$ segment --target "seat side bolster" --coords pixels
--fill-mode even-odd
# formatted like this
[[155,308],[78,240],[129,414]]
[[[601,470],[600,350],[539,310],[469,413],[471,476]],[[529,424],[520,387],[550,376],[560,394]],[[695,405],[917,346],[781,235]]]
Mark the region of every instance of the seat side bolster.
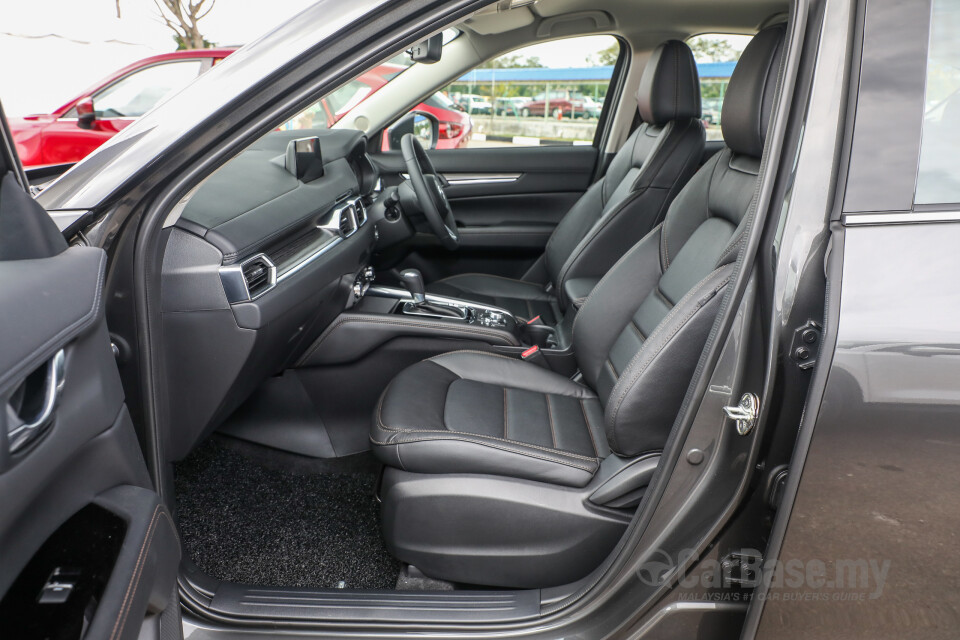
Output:
[[624,370],[610,395],[605,414],[606,433],[612,451],[628,457],[663,448],[672,427],[719,309],[723,291],[733,270],[733,265],[725,265],[710,273],[676,304]]
[[[618,261],[597,284],[579,310],[573,325],[573,344],[578,365],[588,385],[594,389],[609,353],[621,330],[626,327],[639,305],[656,286],[661,274],[659,253],[661,226],[658,225]],[[601,396],[600,401],[605,404],[607,399]]]

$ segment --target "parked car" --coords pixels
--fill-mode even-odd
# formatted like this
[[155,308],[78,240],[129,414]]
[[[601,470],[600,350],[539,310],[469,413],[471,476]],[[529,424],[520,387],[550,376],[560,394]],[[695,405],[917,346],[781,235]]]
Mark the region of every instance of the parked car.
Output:
[[481,114],[490,115],[492,107],[489,97],[473,94],[460,94],[457,100],[458,104],[469,114]]
[[[643,4],[566,0],[562,3],[319,2],[255,41],[140,118],[34,196],[13,142],[0,108],[0,623],[5,638],[179,639],[316,638],[743,640],[951,638],[957,628],[960,425],[960,168],[959,163],[960,5],[942,0],[921,7],[898,0],[717,0],[709,4],[651,0]],[[412,106],[492,55],[573,35],[590,38],[610,24],[630,49],[608,87],[613,99],[593,145],[438,150],[439,119]],[[718,143],[706,145],[693,53],[683,39],[709,29],[753,34],[729,80]],[[406,49],[419,61],[327,128],[276,130],[346,82]],[[402,132],[400,153],[384,153],[377,143],[388,127]],[[417,40],[445,26],[451,39]]]
[[518,97],[499,97],[495,99],[495,109],[497,115],[519,116],[522,112],[523,107],[529,102],[528,98],[516,96]]
[[705,123],[713,125],[720,125],[723,98],[704,98],[702,101],[702,118]]
[[590,97],[578,92],[562,90],[551,91],[548,100],[545,93],[539,94],[521,108],[523,117],[536,116],[544,117],[545,109],[549,109],[549,113],[554,117],[581,118],[587,119],[599,117],[602,107]]
[[181,51],[149,57],[124,67],[100,81],[49,114],[35,114],[20,118],[10,118],[10,128],[24,167],[77,162],[146,112],[166,97],[178,91],[232,52],[233,48],[214,48],[210,49]]

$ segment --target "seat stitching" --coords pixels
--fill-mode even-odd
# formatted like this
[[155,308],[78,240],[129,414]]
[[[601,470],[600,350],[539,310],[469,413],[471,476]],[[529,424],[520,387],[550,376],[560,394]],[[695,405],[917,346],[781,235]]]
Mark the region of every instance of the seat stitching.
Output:
[[544,394],[544,396],[546,403],[548,419],[550,430],[552,445],[552,449],[557,449],[557,442],[554,422],[552,412],[550,398],[550,394]]
[[619,379],[619,375],[617,372],[611,359],[608,357],[605,363],[612,373],[614,377],[615,381]]
[[[398,441],[382,442],[375,439],[371,436],[370,441],[376,445],[385,446],[391,446],[403,443],[407,443],[422,442],[432,440],[458,440],[467,442],[480,446],[484,446],[515,454],[575,468],[580,469],[589,473],[594,473],[595,469],[574,463],[574,462],[538,455],[534,453],[515,450],[492,443],[468,439],[470,438],[446,437],[441,434],[439,437],[429,438],[410,438]],[[585,458],[596,463],[598,458]],[[420,431],[411,431],[411,433],[423,433]]]
[[534,444],[520,441],[473,433],[453,430],[439,431],[435,429],[407,428],[397,428],[388,426],[383,422],[381,412],[378,410],[377,421],[379,427],[384,430],[400,434],[405,433],[432,433],[441,434],[446,433],[463,436],[490,439],[520,446],[534,448],[549,453],[555,452],[565,456],[569,456],[585,460],[595,460],[595,457],[585,456],[564,450],[551,449]]
[[637,325],[635,320],[632,317],[629,324],[634,330],[638,335],[642,341],[646,341],[646,337],[643,333],[639,326]]
[[514,361],[518,359],[500,354],[476,350],[463,349],[442,353],[426,359],[429,361],[435,361],[447,356],[463,353],[475,354],[480,355],[499,358]]
[[[702,305],[692,309],[668,336],[657,336],[661,342],[647,354],[643,348],[637,353],[624,370],[631,368],[637,360],[643,363],[625,386],[617,398],[611,418],[613,427],[615,427],[619,411],[623,401],[635,382],[671,339],[685,326],[686,322],[701,309]],[[713,271],[702,280],[685,296],[677,304],[661,322],[659,326],[664,326],[678,314],[682,303],[688,299],[692,299],[699,292],[700,288],[725,267],[721,267]],[[729,277],[722,280],[714,289],[714,293],[727,284]],[[654,330],[653,336],[658,333]]]
[[503,389],[503,400],[504,422],[504,440],[508,440],[508,420],[507,397],[507,390],[505,386]]
[[[435,362],[447,356],[464,353],[465,354],[473,354],[503,359],[515,362],[525,362],[517,358],[495,353],[476,350],[463,349],[444,353],[428,358],[424,361],[431,361]],[[586,399],[595,398],[597,397],[588,386],[573,384],[580,387],[583,391],[588,392]],[[439,364],[452,373],[462,379],[464,378],[443,365]],[[554,394],[568,397],[579,398],[579,396],[562,394]]]
[[580,400],[581,409],[587,430],[594,452],[595,456],[599,456],[599,453],[593,433],[592,427],[586,411],[584,400]]
[[671,308],[675,306],[675,303],[670,300],[661,290],[658,282],[654,289],[654,293],[659,297]]

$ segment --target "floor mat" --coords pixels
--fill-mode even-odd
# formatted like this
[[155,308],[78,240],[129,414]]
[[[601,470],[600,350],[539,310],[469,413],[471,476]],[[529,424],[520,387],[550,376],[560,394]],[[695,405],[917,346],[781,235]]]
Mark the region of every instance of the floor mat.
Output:
[[263,586],[330,588],[394,589],[401,565],[389,555],[380,536],[379,507],[374,496],[376,477],[369,464],[353,465],[350,472],[320,473],[310,469],[309,463],[280,466],[274,457],[271,464],[259,457],[242,454],[226,440],[212,438],[176,467],[176,493],[180,528],[185,550],[200,569],[219,580]]

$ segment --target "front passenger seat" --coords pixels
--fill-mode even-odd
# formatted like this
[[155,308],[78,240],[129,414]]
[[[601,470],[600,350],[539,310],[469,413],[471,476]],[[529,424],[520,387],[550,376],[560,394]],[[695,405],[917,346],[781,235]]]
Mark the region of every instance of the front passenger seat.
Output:
[[746,47],[728,85],[721,121],[726,146],[701,168],[673,202],[663,222],[622,257],[597,286],[577,315],[573,330],[574,352],[583,380],[578,382],[532,363],[495,354],[471,351],[450,352],[416,364],[401,372],[386,389],[375,412],[371,436],[374,452],[387,466],[382,481],[382,524],[387,547],[395,556],[431,576],[457,582],[508,587],[549,587],[577,580],[599,565],[622,535],[645,484],[620,479],[643,480],[666,443],[745,240],[782,56],[785,27],[781,25],[762,30]]
[[578,305],[607,270],[660,220],[673,198],[696,170],[704,149],[704,129],[700,120],[701,110],[699,80],[692,52],[684,42],[672,40],[659,45],[652,54],[644,70],[637,95],[637,106],[643,123],[627,140],[614,157],[604,177],[590,187],[565,215],[550,237],[543,256],[530,272],[545,271],[548,282],[517,280],[484,274],[462,274],[436,281],[427,287],[427,292],[502,307],[522,319],[539,315],[545,323],[555,324],[570,304]]

